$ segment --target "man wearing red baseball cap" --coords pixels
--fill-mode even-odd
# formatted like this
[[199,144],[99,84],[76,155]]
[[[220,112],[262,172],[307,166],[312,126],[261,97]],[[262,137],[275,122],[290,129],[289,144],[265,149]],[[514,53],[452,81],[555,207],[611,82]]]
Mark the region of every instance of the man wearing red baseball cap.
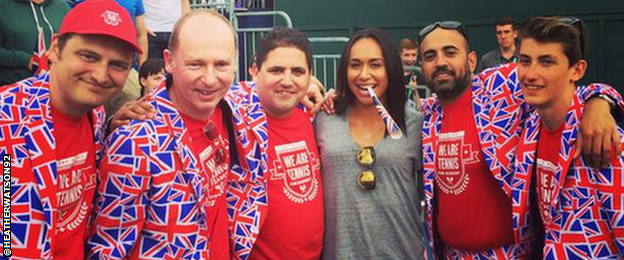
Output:
[[62,23],[59,34],[54,36],[49,55],[50,71],[40,76],[29,78],[0,88],[0,154],[6,162],[10,161],[10,178],[4,170],[3,182],[4,194],[11,196],[11,234],[10,249],[4,248],[3,256],[15,259],[83,259],[87,223],[96,186],[98,163],[101,156],[100,146],[104,131],[104,110],[100,105],[120,92],[130,70],[134,54],[141,51],[136,42],[136,32],[129,14],[113,0],[91,0],[78,5],[67,14]]

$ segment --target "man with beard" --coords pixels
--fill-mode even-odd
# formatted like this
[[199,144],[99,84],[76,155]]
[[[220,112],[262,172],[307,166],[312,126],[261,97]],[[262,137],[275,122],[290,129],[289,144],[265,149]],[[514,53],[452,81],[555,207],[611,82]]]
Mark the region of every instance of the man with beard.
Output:
[[[524,102],[517,79],[515,64],[506,65],[477,76],[472,75],[477,59],[476,54],[470,50],[467,40],[459,22],[448,21],[435,23],[424,28],[419,34],[423,72],[427,86],[436,93],[437,97],[426,100],[422,105],[425,118],[422,132],[425,200],[425,217],[432,247],[440,259],[527,259],[532,235],[530,225],[516,223],[520,206],[528,203],[511,197],[512,190],[517,188],[513,178],[513,157],[522,129],[522,123],[530,109]],[[608,107],[603,99],[594,99],[588,102],[583,124],[594,128],[586,128],[585,133],[599,132],[598,136],[585,134],[582,139],[588,140],[583,147],[593,165],[603,166],[608,160],[611,141],[619,140],[613,118],[606,116]],[[602,92],[598,86],[580,91],[582,99],[587,100]]]

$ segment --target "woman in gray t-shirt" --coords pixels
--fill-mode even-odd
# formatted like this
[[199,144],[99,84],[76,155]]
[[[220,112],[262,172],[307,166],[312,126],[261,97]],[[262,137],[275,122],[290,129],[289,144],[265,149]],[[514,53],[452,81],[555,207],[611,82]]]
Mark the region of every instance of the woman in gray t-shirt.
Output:
[[[349,41],[342,54],[337,77],[336,115],[318,114],[315,123],[316,136],[321,155],[325,202],[325,230],[323,259],[422,259],[424,247],[421,229],[422,218],[420,213],[421,187],[420,183],[421,157],[421,135],[422,115],[406,106],[406,93],[399,53],[390,36],[379,29],[367,29],[357,32]],[[390,138],[386,130],[386,126],[378,112],[368,92],[368,88],[372,88],[404,134],[396,140]]]

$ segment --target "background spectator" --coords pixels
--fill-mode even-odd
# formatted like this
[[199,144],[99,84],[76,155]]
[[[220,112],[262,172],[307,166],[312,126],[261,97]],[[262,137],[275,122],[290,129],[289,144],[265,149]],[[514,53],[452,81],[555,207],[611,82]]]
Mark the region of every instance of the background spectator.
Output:
[[62,0],[0,0],[0,85],[12,83],[28,77],[32,75],[33,63],[33,54],[39,51],[37,44],[39,37],[39,30],[42,30],[44,39],[45,46],[42,50],[47,49],[50,45],[52,35],[59,30],[62,19],[69,10],[69,6]]
[[512,18],[504,17],[495,24],[496,38],[498,46],[499,47],[485,54],[481,59],[477,68],[476,72],[479,72],[485,69],[502,65],[508,63],[518,61],[518,55],[516,45],[516,39],[518,34],[515,22]]
[[174,24],[181,16],[190,11],[190,5],[189,0],[144,0],[145,14],[145,22],[148,34],[149,52],[149,58],[163,58],[163,50],[167,48],[168,43]]

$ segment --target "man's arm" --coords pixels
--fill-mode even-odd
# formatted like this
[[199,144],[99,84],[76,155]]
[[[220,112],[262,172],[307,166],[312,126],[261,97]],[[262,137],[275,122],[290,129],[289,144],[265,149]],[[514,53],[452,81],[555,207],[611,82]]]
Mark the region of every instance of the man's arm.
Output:
[[190,4],[189,0],[181,0],[181,9],[182,13],[181,14],[182,16],[189,12],[190,12]]
[[100,176],[94,206],[94,213],[92,226],[87,243],[88,259],[123,259],[130,254],[137,241],[145,222],[146,208],[149,199],[148,192],[150,185],[150,176],[147,156],[138,148],[139,144],[129,138],[126,131],[116,131],[108,141],[108,151],[100,167]]
[[[586,162],[594,168],[604,168],[608,165],[613,152],[618,156],[621,152],[621,147],[613,144],[619,144],[620,140],[620,136],[617,130],[616,120],[622,121],[622,118],[615,118],[611,115],[621,115],[624,110],[624,103],[619,93],[611,86],[604,84],[591,84],[586,87],[581,87],[577,90],[580,98],[586,102],[583,114],[581,118],[580,129],[581,134],[577,137],[575,159],[582,153]],[[613,107],[601,97],[607,97],[614,103]]]

